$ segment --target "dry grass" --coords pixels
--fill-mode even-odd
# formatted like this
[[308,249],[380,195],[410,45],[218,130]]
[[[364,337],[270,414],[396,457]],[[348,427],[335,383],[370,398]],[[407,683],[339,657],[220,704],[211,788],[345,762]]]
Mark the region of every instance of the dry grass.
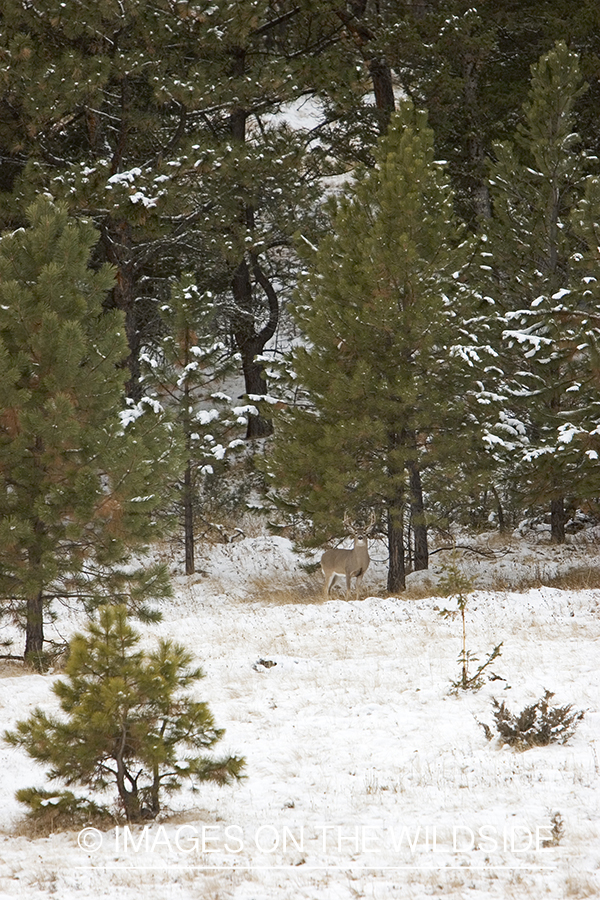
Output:
[[[548,587],[571,591],[600,589],[600,569],[592,566],[578,566],[558,574],[551,574],[537,566],[533,572],[521,574],[512,579],[499,572],[492,581],[486,578],[485,589],[500,592],[512,591],[521,592],[543,587]],[[322,580],[318,575],[294,576],[278,578],[263,576],[257,577],[250,581],[247,600],[268,605],[297,604],[322,604],[325,600]],[[435,573],[428,574],[424,572],[420,580],[413,583],[409,580],[405,592],[391,593],[376,586],[365,588],[364,584],[358,599],[363,599],[367,596],[376,596],[384,599],[393,598],[406,601],[411,601],[444,596],[438,585],[438,577]],[[337,585],[328,599],[345,599],[345,591]],[[351,599],[355,596],[352,590]]]
[[297,605],[318,604],[325,602],[323,590],[322,579],[307,574],[302,581],[290,578],[278,580],[272,577],[257,577],[251,580],[248,586],[248,593],[246,599],[251,602],[258,602],[268,606],[293,604]]
[[391,594],[385,593],[381,596],[388,597],[397,597],[403,600],[419,600],[434,597],[439,597],[444,596],[438,587],[433,577],[417,584],[407,586],[407,589],[399,594]]
[[90,826],[104,832],[114,828],[115,824],[121,824],[121,820],[117,819],[106,811],[79,817],[65,814],[57,814],[49,808],[47,815],[38,815],[34,816],[27,814],[10,826],[10,836],[20,836],[32,839],[46,838],[55,833],[70,832],[79,832],[82,828]]
[[45,652],[41,655],[41,668],[33,663],[20,658],[12,659],[0,657],[0,678],[10,678],[42,672],[55,674],[63,671],[68,657],[68,646],[66,645],[57,647]]
[[550,578],[545,581],[545,586],[557,588],[565,590],[588,590],[600,588],[600,567],[588,566],[579,566]]
[[537,565],[533,572],[521,574],[514,578],[510,579],[501,574],[491,582],[486,581],[486,590],[523,592],[544,587],[575,591],[580,590],[600,589],[600,569],[592,566],[576,566],[563,572],[552,574]]
[[32,670],[23,660],[0,659],[0,678],[10,678],[22,675],[30,675]]
[[600,885],[597,878],[591,873],[583,873],[585,874],[569,875],[565,881],[565,897],[580,898],[599,897]]

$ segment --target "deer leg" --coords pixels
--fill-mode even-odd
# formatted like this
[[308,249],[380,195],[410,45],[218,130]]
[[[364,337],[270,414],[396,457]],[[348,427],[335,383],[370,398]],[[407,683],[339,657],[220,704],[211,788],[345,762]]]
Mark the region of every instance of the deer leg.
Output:
[[351,581],[352,577],[353,577],[351,573],[347,573],[346,576],[346,599],[348,599],[350,595],[351,589]]
[[361,586],[363,577],[363,573],[361,571],[356,577],[356,600],[360,599],[359,598],[359,590]]

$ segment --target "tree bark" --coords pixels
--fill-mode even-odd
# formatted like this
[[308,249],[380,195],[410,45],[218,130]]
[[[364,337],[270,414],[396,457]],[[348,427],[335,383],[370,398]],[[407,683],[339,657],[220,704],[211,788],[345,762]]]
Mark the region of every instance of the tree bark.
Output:
[[486,170],[487,156],[482,136],[483,132],[479,107],[479,72],[483,62],[480,55],[472,56],[468,54],[463,63],[464,75],[464,96],[468,131],[466,144],[467,152],[471,165],[471,192],[474,215],[480,219],[490,219],[492,214],[488,179]]
[[31,662],[37,669],[41,668],[40,663],[40,659],[43,649],[44,640],[43,625],[43,595],[41,591],[35,596],[27,599],[26,620],[26,639],[24,656],[26,661]]
[[395,109],[395,100],[390,66],[384,56],[373,53],[369,45],[376,38],[373,32],[362,20],[368,4],[362,0],[357,0],[348,8],[344,7],[336,9],[336,14],[343,24],[352,39],[368,70],[372,82],[376,108],[380,113],[380,130],[382,134],[386,133],[388,128],[391,114]]
[[[195,573],[194,545],[194,489],[192,464],[192,408],[193,400],[187,378],[185,379],[182,399],[183,407],[182,421],[187,455],[186,466],[184,474],[183,499],[184,527],[185,575],[191,575]],[[187,371],[188,367],[192,361],[191,347],[192,343],[191,329],[186,325],[183,335],[183,355],[184,371]]]
[[[244,257],[235,270],[232,281],[232,290],[236,308],[233,318],[233,334],[236,346],[241,356],[246,393],[252,395],[263,395],[268,393],[263,364],[255,360],[276,331],[279,318],[279,305],[277,295],[272,285],[260,268],[257,257],[251,255],[252,269],[255,278],[266,293],[269,310],[268,322],[261,330],[256,330],[257,306],[248,261]],[[245,440],[253,440],[268,437],[273,433],[272,422],[259,413],[249,415]],[[239,143],[245,143],[248,111],[240,107],[233,110],[229,118],[229,127],[232,138]],[[238,77],[244,76],[245,68],[245,52],[243,48],[232,48],[232,73]],[[254,230],[254,208],[242,203],[239,215],[240,221],[247,229]]]
[[191,460],[188,459],[184,475],[184,493],[183,497],[184,515],[185,569],[186,575],[191,575],[195,573],[194,522],[193,497],[193,490],[192,467]]
[[403,503],[396,502],[388,508],[388,541],[389,559],[387,589],[390,593],[394,593],[405,590],[405,563],[404,530],[403,524],[404,514]]
[[428,537],[422,486],[419,467],[415,460],[411,460],[407,465],[409,472],[410,499],[411,517],[414,538],[414,571],[428,570]]
[[496,502],[499,529],[501,533],[505,533],[507,529],[506,524],[503,507],[500,497],[494,485],[491,485],[491,490],[493,495]]
[[[33,523],[33,532],[36,537],[28,552],[28,566],[30,575],[34,573],[39,586],[36,593],[27,598],[26,607],[26,638],[24,656],[25,660],[30,662],[40,671],[42,667],[41,655],[43,651],[44,638],[43,623],[44,602],[43,593],[43,580],[41,572],[42,552],[41,542],[46,529],[43,521],[36,517]],[[43,449],[42,441],[37,438],[35,453],[41,453]]]
[[551,500],[550,508],[551,516],[551,542],[561,544],[565,543],[565,532],[566,516],[564,502],[564,497]]
[[[118,793],[124,808],[127,822],[137,822],[142,819],[140,799],[137,784],[137,779],[132,778],[125,765],[124,754],[128,736],[127,725],[123,723],[119,749],[115,752],[116,771],[115,775]],[[129,782],[131,789],[127,787],[126,782]]]
[[[261,353],[276,327],[277,316],[272,327],[266,327],[257,333],[255,329],[254,298],[248,262],[244,259],[238,266],[234,274],[232,286],[236,307],[234,326],[234,339],[241,356],[246,393],[250,395],[263,395],[267,393],[267,384],[262,363],[256,361],[256,356]],[[273,433],[272,422],[258,413],[249,415],[246,436],[247,441],[267,437]]]
[[133,245],[130,225],[127,221],[111,222],[104,228],[103,237],[107,260],[116,267],[117,271],[115,287],[112,292],[112,305],[124,312],[126,336],[129,348],[129,356],[122,363],[129,369],[129,378],[125,387],[127,396],[138,402],[142,397],[140,361],[141,339],[141,330],[136,300],[137,292],[137,276],[133,260]]

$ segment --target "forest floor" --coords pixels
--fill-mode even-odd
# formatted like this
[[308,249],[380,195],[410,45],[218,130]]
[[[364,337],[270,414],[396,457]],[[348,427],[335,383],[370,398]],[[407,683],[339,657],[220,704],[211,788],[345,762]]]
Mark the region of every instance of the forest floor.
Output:
[[[168,900],[416,900],[422,898],[580,898],[600,896],[600,710],[600,537],[589,532],[570,537],[564,547],[551,546],[545,533],[506,538],[495,535],[460,538],[462,565],[476,580],[465,611],[467,646],[481,662],[502,641],[502,653],[487,670],[481,690],[453,692],[451,682],[458,678],[462,633],[461,615],[442,616],[442,609],[456,610],[456,601],[436,596],[436,585],[450,551],[433,554],[431,571],[409,576],[409,590],[398,598],[385,595],[384,545],[371,544],[372,562],[359,600],[323,599],[320,578],[303,573],[287,539],[261,535],[199,548],[200,572],[192,577],[174,576],[175,598],[164,606],[162,623],[142,628],[148,647],[160,636],[174,638],[192,651],[207,675],[197,688],[226,734],[219,749],[246,756],[245,778],[234,787],[205,786],[173,796],[160,819],[147,825],[86,832],[33,833],[13,795],[17,788],[45,783],[43,770],[18,750],[0,742],[0,897],[135,900],[150,896]],[[520,752],[487,738],[482,722],[495,734],[493,698],[517,713],[549,691],[555,693],[551,703],[586,712],[570,740]],[[35,706],[56,707],[50,685],[59,674],[38,675],[6,662],[0,673],[0,729],[11,727]],[[62,639],[83,624],[73,614],[62,613],[53,628]]]

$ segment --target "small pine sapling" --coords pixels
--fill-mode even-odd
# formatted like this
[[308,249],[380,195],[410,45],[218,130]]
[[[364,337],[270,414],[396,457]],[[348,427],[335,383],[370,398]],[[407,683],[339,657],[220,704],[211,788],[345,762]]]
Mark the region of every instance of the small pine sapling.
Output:
[[[212,715],[206,703],[194,700],[187,691],[204,676],[200,669],[191,667],[192,656],[181,646],[171,641],[161,641],[155,651],[147,653],[136,648],[140,637],[129,624],[125,606],[100,606],[98,618],[90,623],[86,634],[77,634],[70,643],[70,656],[66,666],[67,680],[58,680],[53,687],[64,716],[51,716],[39,708],[4,736],[10,744],[23,747],[32,758],[51,765],[47,776],[64,781],[67,786],[78,784],[98,791],[115,784],[127,820],[132,822],[154,818],[161,810],[161,793],[178,791],[186,778],[192,786],[208,779],[225,785],[239,777],[245,761],[236,755],[215,759],[204,754],[222,738],[224,731],[215,728]],[[42,791],[33,791],[18,797],[34,811]]]
[[[552,743],[564,744],[574,733],[579,723],[584,717],[584,711],[574,711],[572,704],[559,707],[551,707],[550,702],[554,694],[546,690],[544,696],[517,714],[510,712],[503,700],[500,704],[496,699],[493,700],[495,724],[501,743],[522,751],[537,746],[546,746]],[[484,730],[491,736],[491,729],[487,725]]]
[[[444,574],[437,585],[441,589],[443,596],[455,598],[462,623],[462,646],[458,659],[461,670],[460,676],[456,681],[452,681],[453,690],[478,690],[483,684],[482,674],[494,660],[500,656],[502,643],[496,645],[483,663],[473,672],[469,672],[470,665],[478,662],[478,658],[467,649],[466,628],[466,611],[469,595],[474,585],[474,578],[467,576],[460,568],[456,551],[454,551],[448,564],[443,566]],[[443,609],[439,613],[446,618],[452,617],[456,614],[456,610]]]

